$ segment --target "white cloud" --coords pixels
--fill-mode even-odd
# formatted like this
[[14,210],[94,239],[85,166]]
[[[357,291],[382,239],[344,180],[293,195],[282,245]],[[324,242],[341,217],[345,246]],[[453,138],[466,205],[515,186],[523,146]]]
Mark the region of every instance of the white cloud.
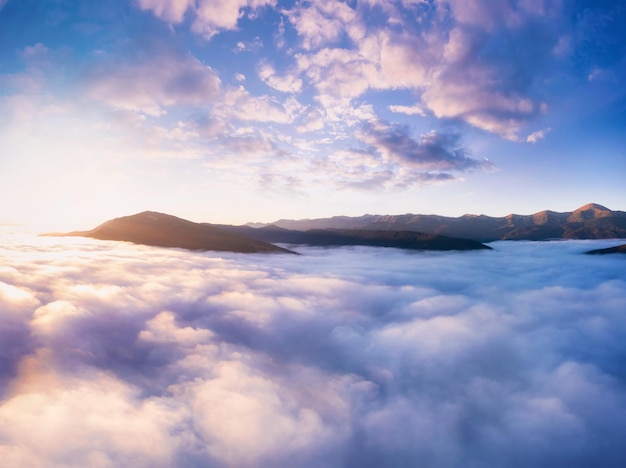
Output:
[[253,41],[246,42],[242,41],[238,41],[234,50],[234,52],[238,53],[247,52],[254,52],[261,49],[265,46],[262,41],[259,37],[255,37]]
[[282,76],[279,76],[273,66],[264,62],[259,68],[258,74],[262,81],[272,88],[285,93],[297,94],[301,92],[303,83],[301,79],[296,76],[288,73]]
[[182,22],[187,12],[193,17],[192,29],[195,33],[199,34],[208,40],[221,31],[236,29],[239,19],[244,15],[244,11],[249,8],[253,15],[255,10],[268,6],[276,5],[276,0],[156,0],[137,0],[139,7],[144,10],[148,10],[164,21],[175,24]]
[[0,267],[0,393],[0,453],[8,466],[80,465],[103,466],[338,466],[423,465],[469,466],[499,460],[523,466],[619,466],[625,462],[621,437],[626,429],[626,401],[623,376],[626,327],[626,281],[621,258],[583,256],[584,250],[610,245],[612,241],[498,242],[494,251],[457,253],[415,252],[366,248],[301,248],[302,257],[197,253],[91,240],[6,236],[3,232]]
[[213,115],[230,119],[236,119],[245,121],[266,122],[272,122],[285,124],[291,123],[294,119],[301,111],[303,107],[295,98],[290,97],[282,101],[270,96],[253,96],[242,86],[235,88],[226,89],[221,97],[219,102],[215,104],[213,111]]
[[408,115],[412,115],[427,116],[423,109],[419,106],[415,105],[411,106],[401,105],[390,105],[388,107],[390,111],[396,113],[400,113]]
[[[299,71],[317,89],[319,102],[329,106],[339,98],[347,102],[361,96],[370,89],[383,90],[409,89],[421,97],[420,107],[432,112],[437,118],[462,120],[475,127],[495,133],[514,141],[521,141],[520,132],[535,117],[541,113],[546,104],[537,98],[534,86],[543,75],[551,71],[544,63],[554,59],[553,53],[566,36],[567,24],[564,18],[563,7],[556,1],[523,1],[516,4],[497,2],[463,2],[454,0],[432,4],[421,2],[360,2],[351,7],[342,2],[342,15],[335,16],[334,1],[313,5],[297,4],[288,14],[302,41],[303,51],[296,55]],[[382,17],[380,22],[365,21],[374,12]],[[501,53],[513,47],[514,53]],[[348,38],[348,42],[340,43],[340,38]],[[549,22],[540,22],[543,17],[549,18]]]
[[52,361],[55,357],[43,349],[22,360],[15,393],[4,400],[0,408],[0,431],[3,440],[0,449],[5,466],[48,466],[52,464],[71,466],[111,466],[129,464],[136,466],[172,466],[177,439],[170,432],[173,426],[182,421],[176,408],[157,398],[142,398],[137,388],[106,372],[84,368],[81,375],[61,375]]
[[353,99],[361,95],[371,87],[376,86],[378,73],[374,64],[368,61],[356,51],[352,51],[345,49],[323,49],[313,54],[301,54],[296,56],[298,68],[318,90],[320,100],[326,97],[331,101],[341,99],[348,103]]
[[179,23],[183,21],[186,11],[195,5],[195,0],[137,0],[137,3],[140,8],[144,10],[149,10],[165,21],[172,23]]
[[308,110],[303,117],[301,123],[297,128],[297,132],[304,133],[312,131],[320,130],[324,128],[325,124],[324,114],[322,110],[318,108],[314,108]]
[[431,40],[427,40],[419,35],[403,34],[398,36],[384,31],[380,36],[378,47],[374,49],[379,53],[379,58],[375,62],[379,61],[379,65],[382,73],[382,78],[378,87],[387,89],[406,88],[418,90],[428,86],[434,63],[434,59],[440,52],[441,44]]
[[552,129],[549,126],[548,128],[541,130],[536,131],[532,133],[527,136],[525,141],[529,143],[536,143],[540,140],[546,137],[547,134],[551,132]]
[[295,8],[287,12],[288,17],[302,39],[302,47],[308,51],[339,42],[345,33],[354,40],[360,40],[364,36],[363,26],[359,24],[360,19],[352,8],[343,2],[335,0],[323,0]]

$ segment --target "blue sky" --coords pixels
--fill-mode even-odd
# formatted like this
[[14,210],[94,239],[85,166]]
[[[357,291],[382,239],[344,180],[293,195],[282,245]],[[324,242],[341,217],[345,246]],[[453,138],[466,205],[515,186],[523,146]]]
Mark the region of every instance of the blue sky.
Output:
[[0,222],[37,222],[88,225],[150,208],[199,221],[237,223],[338,215],[416,213],[505,215],[511,212],[527,214],[543,209],[570,210],[590,201],[626,210],[626,86],[626,7],[615,1],[489,0],[460,1],[376,0],[357,1],[197,0],[68,1],[0,0]]

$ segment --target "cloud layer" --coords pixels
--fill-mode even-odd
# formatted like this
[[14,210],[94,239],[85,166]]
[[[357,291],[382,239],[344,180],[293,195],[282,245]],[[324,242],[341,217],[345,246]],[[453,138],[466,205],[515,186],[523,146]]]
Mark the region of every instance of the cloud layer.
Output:
[[5,230],[0,255],[0,396],[0,455],[5,466],[301,466],[305,467],[420,466],[623,466],[622,434],[626,431],[625,335],[626,285],[622,258],[584,256],[580,252],[609,242],[495,243],[493,252],[447,253],[416,253],[370,248],[303,249],[300,257],[198,253],[78,239],[39,238]]

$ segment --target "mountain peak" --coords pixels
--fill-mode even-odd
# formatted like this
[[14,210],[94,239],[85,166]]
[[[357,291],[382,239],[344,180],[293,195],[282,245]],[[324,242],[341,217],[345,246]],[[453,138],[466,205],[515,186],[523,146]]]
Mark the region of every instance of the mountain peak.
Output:
[[594,203],[589,203],[574,211],[568,219],[569,222],[583,222],[590,219],[597,218],[601,218],[610,216],[612,212],[607,208],[601,205]]
[[574,213],[585,211],[593,210],[594,211],[603,211],[610,212],[611,210],[604,206],[596,203],[589,203],[587,204],[582,206],[575,210],[574,209]]
[[138,213],[124,217],[125,218],[138,218],[136,219],[147,218],[152,220],[165,219],[174,219],[172,218],[182,219],[175,216],[160,212],[152,211],[144,211],[139,213]]
[[226,251],[246,253],[271,252],[294,253],[286,249],[236,233],[228,232],[212,226],[193,222],[188,220],[164,213],[149,211],[146,211],[132,215],[113,219],[104,223],[89,231],[81,231],[64,234],[69,235],[89,237],[104,240],[124,241],[153,246],[180,248],[191,250],[201,250]]

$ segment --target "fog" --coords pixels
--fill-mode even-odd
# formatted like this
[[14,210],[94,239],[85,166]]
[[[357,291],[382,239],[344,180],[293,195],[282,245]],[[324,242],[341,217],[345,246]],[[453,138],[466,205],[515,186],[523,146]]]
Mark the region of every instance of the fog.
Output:
[[303,256],[188,252],[85,239],[36,237],[4,227],[0,244],[0,459],[6,467],[93,466],[178,467],[361,467],[626,466],[623,443],[626,432],[626,259],[621,256],[586,256],[583,251],[617,245],[617,241],[496,242],[493,251],[459,252],[412,252],[380,248],[296,248]]

